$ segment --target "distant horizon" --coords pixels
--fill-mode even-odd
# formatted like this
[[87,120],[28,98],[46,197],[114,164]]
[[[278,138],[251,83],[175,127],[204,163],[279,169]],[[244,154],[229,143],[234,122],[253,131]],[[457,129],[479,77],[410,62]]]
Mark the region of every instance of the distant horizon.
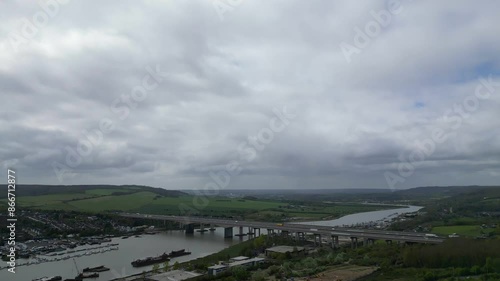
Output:
[[[258,191],[263,190],[271,191],[290,190],[301,190],[305,191],[316,190],[386,190],[391,191],[406,190],[418,188],[427,188],[434,187],[443,188],[450,187],[448,188],[473,187],[500,187],[500,183],[499,185],[440,185],[418,186],[406,188],[393,189],[387,188],[379,188],[375,187],[371,188],[358,187],[354,188],[310,188],[306,189],[302,188],[222,188],[218,191],[229,191],[236,190],[234,191],[249,190],[251,191],[254,190]],[[18,183],[17,186],[29,185],[38,186],[63,186],[67,187],[78,186],[132,186],[149,187],[175,191],[185,191],[183,190],[191,191],[202,190],[199,188],[193,188],[189,189],[185,188],[179,189],[174,189],[157,186],[148,185],[132,184],[73,184],[69,185],[61,184],[47,184],[25,183]]]

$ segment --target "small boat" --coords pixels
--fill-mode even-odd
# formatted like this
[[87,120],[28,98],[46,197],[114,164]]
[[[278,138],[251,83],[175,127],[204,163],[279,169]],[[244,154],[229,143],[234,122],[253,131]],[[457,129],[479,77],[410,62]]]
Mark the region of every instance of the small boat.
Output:
[[85,272],[98,272],[109,271],[110,269],[102,265],[100,266],[90,268],[88,267],[83,269],[82,271]]
[[143,259],[139,259],[132,262],[131,263],[133,267],[139,267],[146,266],[154,264],[163,262],[168,261],[170,260],[169,255],[170,254],[165,253],[161,255],[156,257],[150,257]]
[[54,276],[52,277],[44,277],[36,279],[31,280],[33,281],[58,281],[62,280],[62,277],[60,276]]
[[184,250],[186,249],[180,249],[182,250],[175,251],[171,251],[171,253],[169,255],[170,258],[178,257],[186,255],[190,255],[192,253]]
[[78,279],[82,280],[80,279],[91,278],[98,278],[99,276],[99,274],[95,272],[94,273],[86,274],[84,274],[83,272],[81,273],[74,278],[76,279]]

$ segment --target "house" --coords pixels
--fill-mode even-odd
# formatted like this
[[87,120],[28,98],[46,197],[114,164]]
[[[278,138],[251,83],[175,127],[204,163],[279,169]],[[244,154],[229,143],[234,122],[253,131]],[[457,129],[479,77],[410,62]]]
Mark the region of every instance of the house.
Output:
[[255,266],[264,262],[266,258],[257,258],[259,257],[251,258],[246,257],[242,256],[239,256],[241,257],[237,257],[230,259],[231,263],[227,264],[221,264],[215,265],[208,267],[208,275],[213,276],[215,276],[233,267],[242,266],[248,267],[253,266]]
[[242,260],[233,262],[229,264],[229,266],[230,268],[238,266],[255,266],[265,261],[265,258],[261,258],[255,257],[256,258],[246,259]]

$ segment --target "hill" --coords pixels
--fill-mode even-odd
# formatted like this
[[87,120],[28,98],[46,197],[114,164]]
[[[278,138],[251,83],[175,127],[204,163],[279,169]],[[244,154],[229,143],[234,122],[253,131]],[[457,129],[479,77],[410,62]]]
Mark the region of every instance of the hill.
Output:
[[[136,193],[142,191],[151,192],[161,196],[176,197],[186,195],[186,193],[175,190],[168,190],[160,188],[156,188],[147,186],[129,185],[30,185],[20,184],[16,186],[16,196],[20,197],[23,196],[40,196],[45,195],[68,194],[89,194],[93,193],[95,194],[100,192],[104,195],[123,195]],[[0,193],[0,199],[6,198],[7,194],[6,192],[4,193]],[[7,190],[7,185],[0,185],[3,190]]]

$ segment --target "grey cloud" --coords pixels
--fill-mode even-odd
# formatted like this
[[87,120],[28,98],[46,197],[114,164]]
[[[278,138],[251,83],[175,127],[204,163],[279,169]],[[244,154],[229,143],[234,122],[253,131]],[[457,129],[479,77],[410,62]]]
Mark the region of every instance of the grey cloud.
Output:
[[[92,152],[64,178],[64,184],[104,183],[111,184],[145,184],[170,188],[198,188],[211,181],[209,171],[220,172],[230,162],[239,161],[242,173],[231,178],[231,188],[306,188],[387,187],[384,171],[397,171],[400,155],[410,152],[415,142],[429,138],[436,127],[450,128],[445,113],[474,93],[478,77],[490,75],[499,82],[500,74],[497,3],[487,0],[472,4],[468,1],[403,1],[403,12],[393,16],[390,24],[348,63],[338,45],[344,41],[352,44],[356,26],[363,28],[373,18],[370,12],[386,9],[386,0],[360,4],[354,1],[245,1],[226,13],[222,22],[210,1],[197,3],[178,0],[165,2],[143,1],[101,1],[98,6],[70,0],[18,53],[11,48],[9,31],[19,31],[18,20],[22,17],[29,18],[41,8],[37,4],[1,3],[0,18],[5,24],[0,27],[0,90],[4,102],[0,103],[0,161],[23,172],[26,183],[60,183],[51,166],[54,162],[65,164],[66,146],[76,150],[79,142],[88,140],[84,130],[93,136],[103,119],[113,121],[114,130],[103,134],[102,143],[92,147]],[[498,182],[499,127],[500,87],[488,99],[479,101],[479,106],[443,144],[436,145],[436,149],[399,188],[420,185],[489,184]],[[135,103],[124,119],[111,107],[137,87],[148,73],[145,67],[157,67],[165,74],[157,88],[148,92],[146,100]],[[272,109],[286,106],[297,115],[283,131],[274,133],[273,140],[260,151],[248,141],[268,127],[275,116]],[[242,160],[241,143],[255,150],[255,158],[250,161]]]

